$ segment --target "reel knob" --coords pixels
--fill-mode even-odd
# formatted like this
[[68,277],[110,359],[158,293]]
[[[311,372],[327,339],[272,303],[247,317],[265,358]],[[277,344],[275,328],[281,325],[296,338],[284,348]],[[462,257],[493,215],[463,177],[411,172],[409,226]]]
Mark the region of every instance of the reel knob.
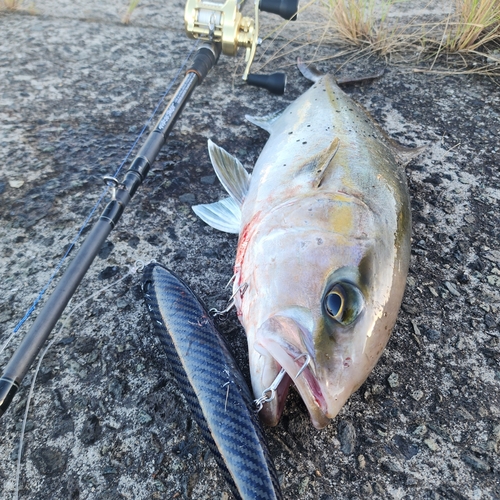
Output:
[[295,21],[297,19],[297,15],[299,0],[260,0],[259,9],[263,11],[279,15],[281,17],[287,20]]
[[269,75],[257,74],[248,74],[247,78],[246,80],[247,84],[258,87],[263,88],[276,95],[283,95],[285,91],[286,85],[286,75],[283,73],[274,73]]

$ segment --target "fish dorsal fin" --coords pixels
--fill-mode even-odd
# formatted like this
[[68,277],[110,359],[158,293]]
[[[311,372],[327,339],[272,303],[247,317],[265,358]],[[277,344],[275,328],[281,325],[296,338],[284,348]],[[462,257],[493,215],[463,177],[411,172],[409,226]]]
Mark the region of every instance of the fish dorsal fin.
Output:
[[226,190],[237,203],[241,205],[248,191],[250,182],[250,175],[243,166],[240,161],[226,151],[222,148],[218,146],[209,139],[208,144],[209,154],[215,173]]
[[253,124],[265,130],[271,135],[273,129],[273,125],[279,118],[282,114],[282,110],[271,114],[264,117],[256,117],[248,115],[244,115],[246,119]]
[[240,232],[241,220],[241,212],[240,208],[234,199],[230,197],[231,198],[225,198],[217,202],[209,204],[202,204],[193,206],[192,209],[204,222],[218,230],[225,232],[238,234]]
[[313,187],[320,187],[321,184],[324,178],[329,166],[334,162],[332,161],[336,154],[338,150],[340,145],[340,141],[337,136],[328,147],[315,158],[314,163],[314,169],[313,173],[314,177],[312,183]]

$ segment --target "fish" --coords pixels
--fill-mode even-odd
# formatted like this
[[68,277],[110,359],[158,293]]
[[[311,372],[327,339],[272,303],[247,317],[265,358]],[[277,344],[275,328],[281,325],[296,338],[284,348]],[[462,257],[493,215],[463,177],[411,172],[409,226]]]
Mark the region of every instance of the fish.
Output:
[[144,268],[142,283],[143,294],[155,330],[164,348],[170,369],[183,393],[190,409],[235,498],[245,500],[281,500],[282,496],[276,471],[258,418],[255,411],[251,392],[224,339],[217,329],[203,304],[185,282],[168,269],[153,262]]
[[230,196],[214,203],[197,205],[192,208],[202,220],[216,229],[239,234],[234,270],[233,294],[237,315],[247,335],[252,386],[256,398],[270,394],[259,413],[264,424],[275,426],[283,411],[289,387],[294,384],[307,408],[314,426],[320,430],[334,419],[348,399],[363,383],[376,365],[391,335],[403,297],[410,258],[411,221],[410,202],[403,162],[409,158],[407,149],[392,142],[365,111],[340,89],[332,75],[313,75],[314,84],[281,112],[263,118],[245,117],[253,124],[269,132],[269,137],[250,174],[235,157],[209,140],[208,151],[216,174]]

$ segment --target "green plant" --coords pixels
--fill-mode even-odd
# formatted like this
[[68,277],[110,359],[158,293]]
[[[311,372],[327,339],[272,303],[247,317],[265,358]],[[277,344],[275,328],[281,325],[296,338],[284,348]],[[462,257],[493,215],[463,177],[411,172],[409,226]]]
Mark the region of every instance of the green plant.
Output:
[[124,15],[121,20],[123,24],[129,24],[131,19],[132,14],[138,5],[140,1],[141,0],[130,0],[127,9],[126,13]]

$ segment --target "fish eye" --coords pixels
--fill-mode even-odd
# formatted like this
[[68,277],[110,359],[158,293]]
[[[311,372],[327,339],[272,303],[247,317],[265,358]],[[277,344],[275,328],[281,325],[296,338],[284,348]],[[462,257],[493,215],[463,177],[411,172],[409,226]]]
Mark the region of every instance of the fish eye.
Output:
[[332,318],[337,319],[341,316],[343,305],[344,300],[342,294],[337,290],[333,290],[326,296],[325,301],[325,307],[327,312]]
[[351,283],[344,282],[335,284],[326,295],[324,299],[324,308],[329,317],[341,324],[346,326],[350,324],[357,318],[363,307],[363,298],[359,289]]

